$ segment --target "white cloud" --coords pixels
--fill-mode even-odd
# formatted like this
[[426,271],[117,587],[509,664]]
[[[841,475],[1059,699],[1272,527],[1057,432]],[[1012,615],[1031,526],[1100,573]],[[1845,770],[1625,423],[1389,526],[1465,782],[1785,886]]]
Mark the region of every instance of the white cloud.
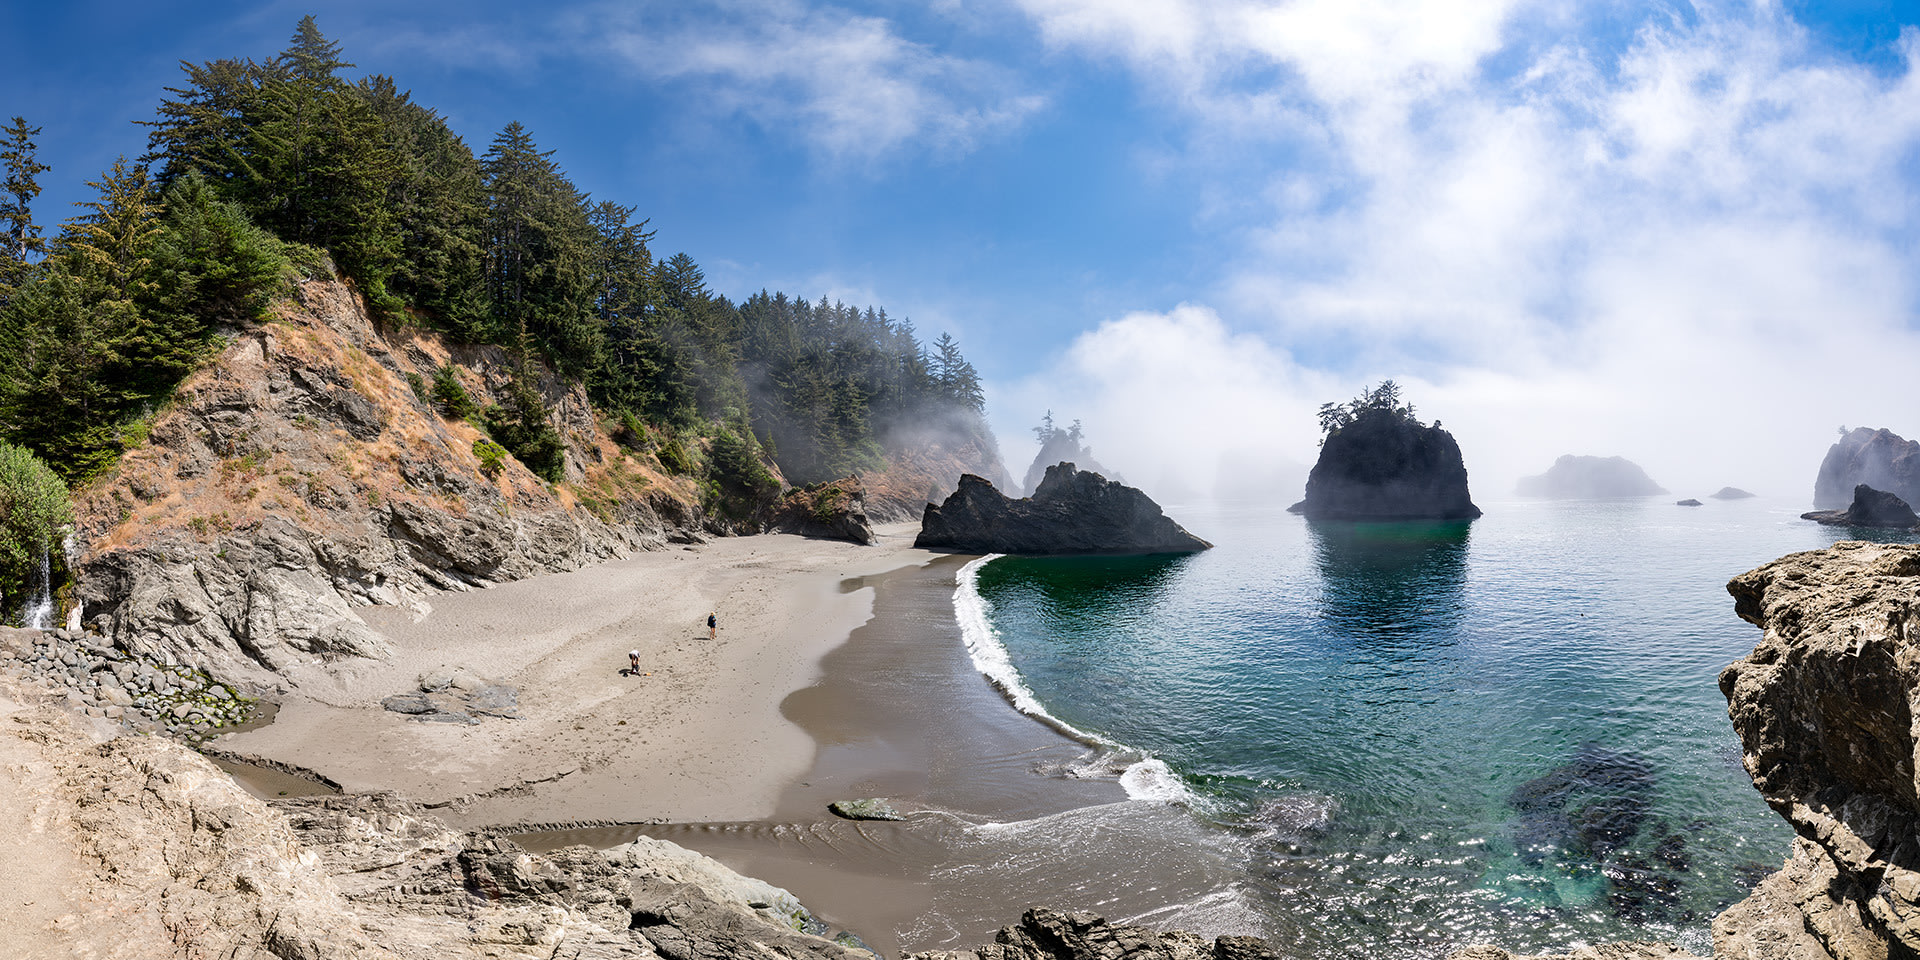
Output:
[[592,39],[637,72],[650,78],[694,81],[712,109],[742,115],[774,133],[794,135],[827,156],[844,160],[869,160],[902,148],[964,154],[983,139],[1016,127],[1045,104],[1043,97],[1018,91],[1011,73],[990,63],[945,54],[901,36],[892,21],[832,7],[811,8],[782,0],[752,0],[703,7],[696,18],[609,12],[584,27]]
[[[1054,368],[1015,388],[1014,395],[1124,431],[1141,395],[1165,396],[1192,423],[1265,418],[1288,451],[1310,459],[1313,406],[1390,376],[1460,437],[1481,491],[1498,495],[1563,452],[1634,457],[1669,486],[1728,483],[1803,495],[1835,425],[1868,423],[1920,435],[1904,372],[1920,368],[1913,158],[1920,149],[1920,33],[1904,33],[1902,66],[1890,75],[1818,51],[1811,36],[1773,5],[1700,4],[1685,21],[1657,15],[1621,44],[1543,33],[1578,26],[1578,17],[1548,4],[1331,2],[1134,3],[1022,0],[1049,42],[1119,61],[1192,122],[1195,143],[1248,144],[1252,125],[1225,106],[1256,102],[1312,129],[1290,135],[1312,148],[1278,158],[1258,191],[1267,213],[1208,298],[1228,320],[1217,334],[1153,342],[1121,333],[1153,326],[1137,315],[1085,334]],[[1218,341],[1262,361],[1234,391],[1190,390],[1174,359]]]

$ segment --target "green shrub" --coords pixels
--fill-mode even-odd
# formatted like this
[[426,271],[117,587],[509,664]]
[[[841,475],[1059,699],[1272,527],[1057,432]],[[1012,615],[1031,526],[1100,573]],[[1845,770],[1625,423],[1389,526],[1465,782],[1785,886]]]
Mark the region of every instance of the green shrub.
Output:
[[447,417],[460,420],[472,420],[480,410],[460,382],[454,367],[450,364],[440,366],[435,372],[431,392],[433,398]]
[[497,477],[504,468],[504,460],[508,453],[507,449],[495,442],[483,438],[475,441],[472,448],[475,455],[480,461],[482,471],[489,477]]
[[408,372],[406,376],[406,380],[411,390],[419,401],[424,404],[428,404],[432,402],[428,387],[423,378],[414,372]]
[[694,465],[693,459],[682,441],[678,437],[669,440],[656,451],[656,456],[663,468],[672,475],[686,475],[692,472]]
[[67,486],[52,469],[26,449],[0,441],[0,597],[10,618],[21,610],[30,583],[37,578],[42,556],[61,555],[61,540],[74,520]]

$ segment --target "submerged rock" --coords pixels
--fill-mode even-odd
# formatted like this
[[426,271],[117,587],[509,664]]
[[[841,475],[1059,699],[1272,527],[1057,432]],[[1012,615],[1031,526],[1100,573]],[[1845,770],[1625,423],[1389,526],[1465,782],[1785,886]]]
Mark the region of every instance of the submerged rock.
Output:
[[1426,426],[1391,409],[1362,409],[1352,421],[1331,432],[1323,443],[1319,459],[1308,477],[1305,498],[1288,509],[1312,519],[1355,520],[1475,519],[1483,513],[1470,499],[1467,473],[1460,450],[1452,435],[1436,426]]
[[1891,493],[1860,484],[1855,489],[1852,504],[1845,510],[1818,511],[1802,514],[1802,519],[1810,519],[1825,525],[1909,529],[1920,527],[1920,519],[1906,501]]
[[927,504],[915,546],[977,552],[1035,554],[1192,552],[1211,548],[1211,544],[1187,532],[1141,491],[1090,472],[1079,471],[1071,462],[1051,466],[1031,498],[1012,500],[997,491],[989,481],[971,474],[962,477],[959,489],[939,506]]
[[1863,484],[1892,493],[1909,503],[1920,502],[1920,442],[1909,441],[1885,429],[1855,428],[1831,446],[1820,467],[1814,493],[1814,507],[1827,510],[1845,509],[1856,486]]
[[1522,478],[1515,489],[1519,496],[1554,499],[1599,499],[1656,496],[1669,492],[1652,480],[1640,466],[1620,456],[1607,457],[1563,455],[1542,475]]

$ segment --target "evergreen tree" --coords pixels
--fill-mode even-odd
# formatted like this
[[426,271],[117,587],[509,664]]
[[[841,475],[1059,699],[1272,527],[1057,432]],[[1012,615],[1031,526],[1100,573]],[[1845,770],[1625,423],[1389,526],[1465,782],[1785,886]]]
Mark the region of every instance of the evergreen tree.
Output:
[[391,77],[375,76],[361,81],[356,90],[379,120],[386,146],[399,166],[390,184],[386,203],[393,216],[400,245],[390,283],[394,294],[435,324],[469,340],[486,340],[487,307],[482,279],[482,233],[486,212],[479,161],[437,113],[413,102],[409,94],[399,91]]
[[4,305],[11,290],[24,280],[34,257],[45,253],[45,245],[32,219],[31,204],[40,191],[38,176],[51,168],[37,160],[37,144],[34,139],[42,129],[38,127],[29,127],[23,117],[15,116],[7,127],[0,129],[0,168],[4,168],[4,178],[0,180],[0,306]]
[[957,342],[950,334],[943,332],[935,345],[936,353],[931,363],[933,376],[943,398],[951,404],[969,409],[977,413],[984,410],[984,395],[976,369],[960,353]]
[[585,199],[551,159],[551,151],[540,151],[524,128],[514,121],[497,136],[481,164],[488,199],[484,235],[485,273],[495,335],[519,336],[521,331],[568,377],[580,378],[597,365],[603,344],[600,330],[592,317],[594,232],[585,209]]

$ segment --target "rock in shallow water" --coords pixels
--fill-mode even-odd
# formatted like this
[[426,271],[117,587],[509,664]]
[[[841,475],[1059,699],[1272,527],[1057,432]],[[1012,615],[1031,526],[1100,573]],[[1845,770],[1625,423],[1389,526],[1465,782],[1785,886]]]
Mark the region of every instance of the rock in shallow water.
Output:
[[1043,554],[1196,552],[1212,545],[1184,530],[1142,492],[1094,473],[1079,471],[1071,462],[1052,466],[1030,499],[1010,500],[983,478],[969,474],[962,477],[958,490],[939,506],[927,504],[915,547],[987,553]]
[[883,798],[867,798],[865,799],[835,801],[829,804],[830,812],[845,819],[858,820],[898,821],[906,819],[889,801]]

